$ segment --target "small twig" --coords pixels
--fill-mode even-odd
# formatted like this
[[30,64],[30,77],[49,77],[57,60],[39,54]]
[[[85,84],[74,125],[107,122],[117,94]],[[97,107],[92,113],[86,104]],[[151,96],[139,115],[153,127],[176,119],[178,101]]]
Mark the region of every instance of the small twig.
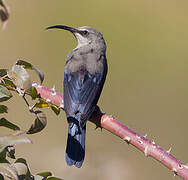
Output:
[[5,83],[4,79],[8,79],[6,78],[7,76],[7,74],[1,77],[0,78],[0,84],[1,82]]
[[[29,103],[28,102],[25,96],[25,92],[22,97],[27,105],[28,107],[30,107]],[[29,108],[30,109],[30,108]]]

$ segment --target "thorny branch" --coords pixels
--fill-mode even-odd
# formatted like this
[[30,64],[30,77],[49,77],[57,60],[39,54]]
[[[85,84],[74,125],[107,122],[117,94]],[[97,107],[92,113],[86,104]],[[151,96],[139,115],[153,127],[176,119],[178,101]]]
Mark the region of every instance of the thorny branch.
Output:
[[[110,115],[101,112],[100,108],[98,107],[92,115],[89,120],[97,126],[105,129],[120,137],[121,138],[129,144],[131,144],[144,153],[146,157],[150,156],[162,163],[164,165],[171,170],[174,174],[174,175],[178,175],[183,178],[183,179],[188,180],[188,165],[186,165],[182,162],[174,157],[170,152],[171,148],[167,151],[166,151],[157,145],[154,141],[150,141],[146,136],[142,136],[127,127],[116,120]],[[58,106],[63,109],[64,105],[63,98],[62,94],[56,91],[54,88],[50,89],[46,87],[33,82],[32,84],[36,89],[38,94],[47,102],[55,105]]]

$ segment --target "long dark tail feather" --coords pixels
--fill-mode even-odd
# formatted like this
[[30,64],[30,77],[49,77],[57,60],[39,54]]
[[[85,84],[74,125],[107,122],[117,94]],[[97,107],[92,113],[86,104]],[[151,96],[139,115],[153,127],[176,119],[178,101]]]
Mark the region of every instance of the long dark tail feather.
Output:
[[[79,168],[81,167],[84,160],[85,154],[85,142],[86,126],[83,127],[85,128],[79,128],[78,125],[76,124],[72,125],[74,126],[69,126],[68,129],[68,135],[66,151],[66,161],[69,166],[75,165],[75,166]],[[77,131],[78,129],[80,130],[78,131]],[[76,127],[76,130],[75,129]]]

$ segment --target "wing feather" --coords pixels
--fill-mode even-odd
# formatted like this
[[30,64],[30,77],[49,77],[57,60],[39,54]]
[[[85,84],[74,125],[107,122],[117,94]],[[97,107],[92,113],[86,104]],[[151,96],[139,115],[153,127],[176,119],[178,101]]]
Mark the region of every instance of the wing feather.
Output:
[[106,69],[105,67],[103,71],[99,73],[99,72],[92,74],[88,72],[86,68],[81,68],[81,69],[75,72],[69,73],[65,72],[64,75],[64,107],[67,117],[71,116],[75,117],[79,112],[81,114],[81,118],[80,123],[84,126],[87,120],[94,110],[95,107],[98,101],[100,94],[102,90],[106,75],[107,71],[107,67]]

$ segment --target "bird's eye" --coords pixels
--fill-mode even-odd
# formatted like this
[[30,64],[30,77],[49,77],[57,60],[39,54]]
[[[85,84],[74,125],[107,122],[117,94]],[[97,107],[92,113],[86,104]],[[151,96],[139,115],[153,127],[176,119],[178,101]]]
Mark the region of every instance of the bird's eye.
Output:
[[86,30],[84,30],[83,33],[83,35],[88,35],[90,33]]

